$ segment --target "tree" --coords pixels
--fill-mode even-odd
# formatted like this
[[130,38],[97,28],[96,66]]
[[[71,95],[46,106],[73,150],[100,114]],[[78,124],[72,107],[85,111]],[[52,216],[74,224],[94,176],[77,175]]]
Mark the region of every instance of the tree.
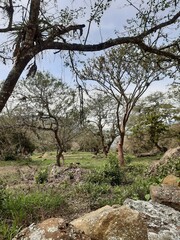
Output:
[[63,154],[67,149],[69,143],[76,135],[78,131],[79,125],[78,112],[76,109],[75,96],[75,92],[69,87],[59,79],[55,78],[48,73],[44,74],[40,72],[38,72],[35,77],[25,79],[21,81],[17,89],[16,95],[19,100],[17,111],[21,113],[19,117],[21,122],[30,128],[45,131],[51,132],[53,135],[54,143],[56,146],[57,152],[56,161],[58,166],[61,166],[60,158],[62,158],[64,164],[64,159]]
[[[179,37],[175,29],[179,27],[179,21],[180,13],[178,7],[179,0],[173,1],[159,1],[149,0],[148,2],[144,1],[138,6],[134,5],[130,0],[127,0],[130,7],[134,7],[137,12],[135,19],[128,20],[128,24],[125,29],[125,35],[116,29],[117,37],[97,44],[88,44],[88,36],[92,22],[99,24],[104,11],[111,5],[111,0],[101,1],[103,0],[97,0],[90,4],[90,17],[87,19],[88,23],[87,34],[83,36],[83,29],[85,29],[85,24],[74,24],[79,19],[82,7],[73,11],[68,6],[60,11],[56,17],[52,11],[52,1],[40,0],[20,1],[6,0],[2,0],[0,4],[1,16],[1,26],[0,31],[5,39],[0,46],[0,58],[5,64],[8,60],[13,61],[13,65],[0,91],[0,112],[1,112],[12,93],[14,88],[24,69],[29,65],[29,75],[35,74],[37,66],[36,63],[36,56],[41,53],[47,50],[66,51],[88,52],[104,50],[113,46],[128,44],[137,46],[145,53],[151,53],[158,58],[159,66],[163,62],[176,66],[180,63],[179,48]],[[168,29],[173,26],[174,37],[169,38],[168,33]],[[10,45],[7,40],[10,34],[12,41]],[[54,0],[54,4],[60,3]],[[79,36],[82,36],[82,42]],[[87,6],[86,0],[84,3]],[[173,35],[171,31],[171,36]]]
[[[127,124],[130,115],[139,98],[143,95],[148,88],[152,82],[162,80],[166,74],[172,71],[167,66],[159,67],[158,63],[153,62],[151,54],[148,59],[139,49],[133,46],[134,47],[128,45],[121,47],[117,47],[105,52],[105,54],[99,57],[90,60],[85,64],[81,74],[81,79],[94,81],[99,84],[94,86],[97,88],[100,86],[100,90],[111,97],[115,101],[116,107],[117,124],[120,137],[118,146],[119,160],[121,165],[124,165],[124,157],[123,148],[126,129]],[[165,73],[164,68],[167,68]]]
[[175,136],[174,132],[172,135],[172,127],[176,122],[178,111],[177,107],[171,104],[171,100],[167,97],[167,93],[157,92],[149,95],[140,102],[136,106],[132,115],[134,120],[131,122],[130,135],[129,137],[132,144],[134,141],[134,151],[140,152],[144,150],[149,151],[155,147],[161,152],[166,152],[168,143],[165,139],[171,139]]
[[94,135],[98,135],[100,140],[102,149],[106,157],[108,153],[111,146],[115,139],[118,135],[117,127],[116,110],[114,107],[114,103],[112,99],[109,96],[102,93],[95,92],[93,96],[88,100],[87,107],[89,110],[88,122],[95,126],[95,130]]
[[30,134],[28,133],[28,129],[22,127],[22,126],[18,125],[16,119],[17,121],[16,116],[11,115],[7,113],[0,117],[0,159],[3,160],[14,160],[23,158],[28,155],[33,153],[34,149],[35,151],[35,146],[30,137]]

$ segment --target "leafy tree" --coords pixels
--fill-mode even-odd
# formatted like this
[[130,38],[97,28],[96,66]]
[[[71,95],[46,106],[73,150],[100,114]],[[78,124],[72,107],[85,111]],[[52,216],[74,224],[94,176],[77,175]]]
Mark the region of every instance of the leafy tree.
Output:
[[[52,11],[52,1],[42,0],[19,1],[7,0],[2,0],[0,4],[1,18],[0,32],[2,35],[0,49],[0,58],[5,65],[9,60],[13,62],[13,66],[8,75],[0,91],[0,112],[3,109],[24,69],[29,65],[29,69],[28,76],[35,74],[37,67],[36,60],[36,56],[47,50],[56,50],[56,53],[61,51],[78,52],[88,52],[104,50],[113,46],[128,44],[136,46],[143,51],[144,55],[151,53],[153,56],[152,61],[158,62],[159,66],[163,63],[174,65],[176,68],[180,62],[179,49],[179,37],[176,30],[179,26],[179,20],[180,14],[178,6],[179,0],[173,1],[156,1],[152,0],[146,1],[141,1],[139,5],[134,5],[131,0],[127,0],[129,7],[134,7],[136,10],[136,17],[128,20],[123,33],[116,30],[117,37],[111,38],[104,42],[91,44],[88,41],[88,36],[93,22],[99,24],[104,11],[111,5],[111,0],[101,1],[103,0],[89,1],[90,15],[87,20],[87,32],[85,35],[82,29],[85,29],[84,18],[82,24],[76,24],[75,22],[79,21],[81,16],[88,12],[88,8],[83,11],[83,6],[88,6],[87,1],[83,1],[81,7],[77,9],[71,9],[67,2],[67,7],[63,8],[58,12],[56,5],[63,2],[54,0],[54,11]],[[171,33],[169,37],[169,28]]]
[[131,143],[134,147],[134,151],[139,151],[139,152],[144,150],[148,151],[155,147],[160,151],[163,152],[167,150],[167,147],[161,144],[168,144],[164,140],[167,138],[171,138],[175,137],[171,130],[176,120],[178,112],[176,107],[170,103],[170,100],[166,98],[167,93],[157,92],[148,96],[141,101],[137,105],[134,109],[134,114],[132,114],[133,121],[131,122],[132,128],[131,127],[132,135],[130,134]]
[[35,149],[35,146],[31,139],[27,129],[24,128],[17,124],[16,120],[17,120],[15,116],[14,117],[10,116],[4,114],[0,119],[0,159],[5,160],[14,160],[22,158],[29,154],[32,154]]
[[79,125],[78,112],[76,109],[75,100],[75,92],[69,87],[59,79],[54,78],[48,73],[44,74],[40,72],[38,72],[35,77],[25,79],[21,81],[17,89],[17,93],[16,94],[19,100],[18,107],[18,112],[20,112],[20,122],[22,119],[24,124],[32,129],[37,129],[39,130],[51,132],[54,140],[54,145],[56,145],[57,153],[56,159],[58,167],[61,165],[60,158],[64,159],[63,154],[67,149],[70,142],[78,132]]
[[150,55],[148,59],[143,54],[138,48],[127,45],[127,46],[120,47],[114,48],[109,51],[106,51],[104,55],[90,60],[86,63],[82,71],[81,78],[85,80],[91,80],[96,82],[95,88],[98,88],[114,100],[116,108],[117,125],[120,137],[119,143],[118,145],[119,161],[121,165],[124,165],[124,155],[123,151],[124,141],[126,131],[126,127],[131,113],[136,104],[139,99],[145,92],[153,81],[159,81],[163,79],[164,75],[172,70],[166,67],[166,73],[164,73],[164,68],[159,68],[158,63],[153,62]]

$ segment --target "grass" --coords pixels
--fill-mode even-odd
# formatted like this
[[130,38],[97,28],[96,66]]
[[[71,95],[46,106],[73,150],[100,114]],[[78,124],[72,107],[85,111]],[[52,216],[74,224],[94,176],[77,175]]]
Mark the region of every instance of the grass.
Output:
[[[0,236],[3,236],[3,239],[12,239],[12,236],[16,234],[18,230],[34,222],[37,222],[53,216],[58,216],[67,205],[64,197],[59,194],[60,193],[51,189],[46,190],[42,188],[37,190],[33,192],[26,193],[22,192],[16,193],[15,192],[11,193],[5,191],[1,200],[0,217]],[[2,196],[2,191],[1,194]]]
[[[67,181],[55,186],[51,186],[44,182],[44,184],[34,184],[34,187],[29,190],[21,188],[13,190],[5,190],[3,184],[10,184],[16,182],[20,176],[14,173],[14,176],[9,170],[3,178],[3,182],[0,185],[0,239],[6,239],[10,240],[20,229],[34,222],[37,222],[49,217],[62,216],[72,220],[74,217],[98,208],[107,204],[111,205],[116,204],[122,204],[126,198],[149,200],[149,186],[159,181],[156,179],[145,177],[144,173],[149,165],[155,160],[158,160],[160,156],[139,158],[129,155],[126,156],[127,165],[119,171],[117,171],[117,159],[112,154],[108,159],[102,156],[94,157],[92,153],[76,152],[65,153],[65,165],[68,166],[73,163],[78,163],[81,168],[91,170],[91,174],[84,176],[84,180],[73,185]],[[49,152],[43,157],[38,153],[33,154],[31,161],[8,161],[4,162],[0,161],[0,167],[6,166],[8,170],[10,168],[26,167],[28,163],[29,167],[35,167],[38,169],[46,169],[56,163],[56,156],[55,152]]]
[[[76,163],[80,164],[81,167],[88,169],[101,168],[103,164],[105,164],[107,160],[103,155],[100,155],[96,157],[91,153],[87,152],[80,152],[72,153],[74,152],[69,152],[64,154],[65,160],[65,165],[68,166],[72,163]],[[56,153],[54,152],[50,152],[44,157],[40,157],[41,155],[37,153],[35,153],[32,157],[32,164],[40,166],[46,166],[51,165],[56,163]]]

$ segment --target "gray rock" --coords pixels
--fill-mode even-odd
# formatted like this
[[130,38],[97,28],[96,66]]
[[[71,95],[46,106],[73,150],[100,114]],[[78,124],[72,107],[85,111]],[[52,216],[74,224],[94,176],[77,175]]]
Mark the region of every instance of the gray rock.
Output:
[[150,193],[152,201],[155,202],[162,203],[160,204],[166,205],[175,209],[176,210],[180,211],[180,187],[173,186],[169,185],[165,185],[155,186],[152,185],[150,188]]
[[151,240],[176,240],[180,239],[180,212],[173,209],[173,208],[157,203],[153,202],[137,201],[129,199],[125,199],[124,205],[128,206],[132,209],[136,210],[142,214],[144,221],[146,221],[148,229],[148,239]]

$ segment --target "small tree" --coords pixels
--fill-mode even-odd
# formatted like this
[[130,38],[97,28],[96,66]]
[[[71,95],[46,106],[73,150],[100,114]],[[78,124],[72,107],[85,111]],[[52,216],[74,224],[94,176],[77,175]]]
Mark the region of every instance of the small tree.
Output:
[[74,137],[77,134],[79,122],[78,121],[78,113],[76,109],[75,100],[75,92],[59,79],[55,78],[48,73],[44,74],[40,72],[33,78],[27,78],[20,82],[20,85],[17,89],[19,101],[19,106],[18,111],[22,111],[21,112],[20,118],[23,119],[25,125],[39,130],[51,132],[55,141],[57,152],[56,161],[58,166],[61,166],[60,159],[61,157],[64,160],[63,152],[65,152],[69,143]]

